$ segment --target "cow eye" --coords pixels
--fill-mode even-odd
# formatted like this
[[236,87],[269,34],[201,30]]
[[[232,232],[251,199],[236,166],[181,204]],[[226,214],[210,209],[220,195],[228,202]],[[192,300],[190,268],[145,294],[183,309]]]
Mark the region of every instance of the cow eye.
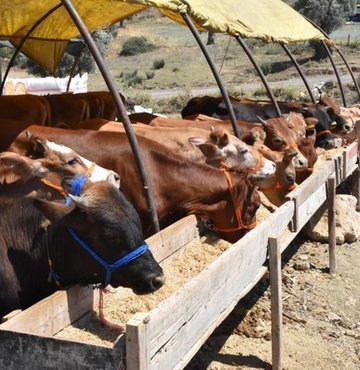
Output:
[[67,162],[67,165],[74,166],[74,165],[79,163],[80,162],[76,159],[78,158],[74,158],[70,160]]
[[273,138],[272,140],[275,145],[282,145],[283,142],[281,138]]
[[245,154],[249,152],[250,151],[246,148],[242,148],[241,150],[240,148],[240,154]]

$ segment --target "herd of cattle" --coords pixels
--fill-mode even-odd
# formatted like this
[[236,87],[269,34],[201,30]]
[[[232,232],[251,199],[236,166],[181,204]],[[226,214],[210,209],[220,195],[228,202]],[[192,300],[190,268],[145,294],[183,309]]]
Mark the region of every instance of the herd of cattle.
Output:
[[[1,193],[0,243],[0,317],[17,308],[23,309],[55,291],[58,287],[76,283],[127,286],[139,295],[157,290],[165,283],[163,273],[143,240],[153,233],[142,184],[122,122],[116,121],[116,108],[108,92],[91,92],[82,94],[4,96],[0,96],[0,189]],[[222,98],[203,97],[191,99],[181,113],[183,118],[167,118],[144,113],[130,115],[147,170],[161,229],[187,215],[194,214],[224,239],[233,243],[256,225],[256,212],[260,205],[260,190],[276,207],[283,203],[287,194],[312,173],[319,149],[329,149],[335,147],[335,138],[340,137],[350,142],[356,139],[355,124],[360,118],[360,108],[340,108],[330,97],[322,97],[317,104],[279,102],[283,115],[278,118],[270,102],[231,99],[241,134],[241,140],[234,136],[226,107]]]

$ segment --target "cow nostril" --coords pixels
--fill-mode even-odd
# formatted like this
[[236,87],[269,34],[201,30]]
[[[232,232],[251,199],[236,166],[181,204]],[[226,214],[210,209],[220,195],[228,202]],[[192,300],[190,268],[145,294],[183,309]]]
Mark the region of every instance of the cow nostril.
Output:
[[293,183],[295,180],[295,179],[294,175],[290,174],[289,173],[286,177],[289,182]]
[[154,290],[156,290],[163,286],[165,282],[165,278],[164,274],[163,274],[156,276],[151,280],[151,284]]

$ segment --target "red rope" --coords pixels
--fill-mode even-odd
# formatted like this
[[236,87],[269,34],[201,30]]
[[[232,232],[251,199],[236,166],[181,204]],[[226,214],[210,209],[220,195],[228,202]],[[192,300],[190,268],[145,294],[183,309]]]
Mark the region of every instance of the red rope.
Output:
[[99,319],[102,325],[108,329],[114,331],[118,332],[120,334],[125,333],[125,329],[124,326],[113,323],[105,319],[103,309],[104,305],[104,301],[103,294],[109,292],[105,289],[99,288],[99,307],[98,305],[99,313]]

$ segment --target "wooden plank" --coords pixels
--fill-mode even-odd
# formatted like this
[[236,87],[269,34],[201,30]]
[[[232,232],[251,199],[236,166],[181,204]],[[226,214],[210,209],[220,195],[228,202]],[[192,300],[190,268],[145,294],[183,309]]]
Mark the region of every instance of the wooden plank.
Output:
[[171,225],[165,229],[147,239],[146,241],[149,245],[155,259],[160,263],[165,260],[184,247],[188,243],[199,238],[199,229],[197,220],[195,216],[191,215],[184,218]]
[[288,228],[289,223],[293,218],[295,206],[294,202],[288,201],[281,206],[272,214],[271,214],[267,220],[271,224],[271,228],[269,236],[275,238],[285,232]]
[[116,370],[123,359],[122,350],[110,348],[51,338],[46,338],[34,335],[4,331],[0,331],[0,369],[13,370],[55,369],[59,370],[78,369],[96,370],[100,369],[109,370]]
[[149,369],[150,361],[148,349],[148,325],[149,315],[146,313],[136,313],[128,322],[126,326],[126,370],[145,370]]
[[347,148],[345,150],[343,154],[343,168],[345,176],[343,177],[346,178],[351,172],[351,171],[356,164],[357,160],[358,148],[358,142],[354,142]]
[[329,270],[331,274],[336,273],[336,228],[335,211],[336,207],[335,203],[336,189],[335,179],[332,177],[330,177],[327,182],[327,194],[328,216],[328,222],[329,244]]
[[318,171],[314,173],[308,178],[289,194],[288,199],[297,198],[297,206],[299,207],[307,200],[309,196],[317,190],[321,185],[325,183],[329,176],[333,174],[335,170],[335,165],[333,160],[326,162],[323,167],[318,170]]
[[240,299],[244,297],[258,282],[264,275],[268,271],[267,267],[263,266],[260,269],[258,273],[250,283],[241,292],[231,304],[229,304],[227,308],[219,315],[218,319],[214,321],[212,325],[210,325],[203,335],[183,357],[181,361],[178,363],[177,368],[179,369],[183,369],[197,352],[213,332],[232,311],[238,303]]
[[271,297],[271,313],[272,335],[272,369],[277,370],[282,370],[282,290],[281,286],[282,282],[281,277],[281,255],[280,244],[277,239],[269,238],[269,265],[270,275]]
[[76,285],[65,291],[57,291],[52,295],[30,307],[11,319],[0,325],[0,330],[11,330],[15,332],[19,332],[39,335],[48,337],[52,336],[92,309],[96,298],[96,293],[92,288]]
[[159,304],[156,308],[149,313],[149,330],[151,349],[151,369],[176,369],[183,358],[202,337],[207,330],[219,317],[224,310],[231,304],[256,276],[266,259],[267,240],[271,225],[265,221],[258,226],[230,248],[198,275],[186,284],[168,299]]
[[309,196],[306,201],[301,204],[298,208],[299,216],[299,231],[307,223],[312,216],[321,206],[325,202],[326,198],[326,181],[320,187],[311,194]]

